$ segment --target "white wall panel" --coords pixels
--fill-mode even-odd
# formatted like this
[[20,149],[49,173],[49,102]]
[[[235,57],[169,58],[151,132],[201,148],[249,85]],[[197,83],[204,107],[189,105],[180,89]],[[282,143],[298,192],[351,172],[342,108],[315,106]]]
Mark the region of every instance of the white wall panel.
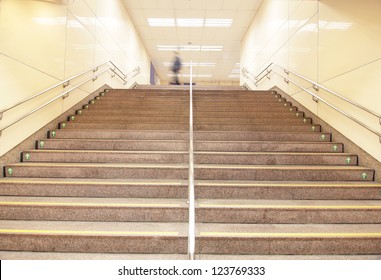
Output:
[[357,0],[337,1],[320,0],[319,17],[319,34],[320,38],[319,46],[320,50],[319,57],[320,61],[319,74],[320,81],[325,81],[343,73],[350,71],[381,58],[381,1],[371,0],[355,1]]
[[67,13],[66,6],[36,1],[10,0],[2,0],[2,12],[0,16],[0,53],[4,54],[12,58],[40,71],[57,78],[62,79],[64,75],[65,35],[66,31],[66,15]]
[[[2,90],[0,94],[1,103],[0,108],[4,108],[83,71],[110,60],[117,64],[126,73],[137,66],[141,68],[141,75],[135,79],[142,83],[149,83],[150,59],[121,0],[83,0],[69,1],[69,4],[60,4],[41,1],[7,0],[1,0],[0,29],[0,70]],[[69,98],[57,100],[54,104],[14,126],[4,131],[0,140],[0,156],[57,116],[61,114],[95,90],[105,84],[118,88],[125,88],[131,85],[134,81],[124,85],[119,78],[113,78],[108,74],[104,74],[95,81],[91,81],[70,93]],[[4,127],[8,122],[13,120],[50,99],[63,91],[62,86],[4,116],[0,123],[0,127]],[[91,77],[91,73],[74,81],[66,90],[77,82],[81,82]]]
[[[322,0],[318,1],[300,0],[265,0],[242,41],[241,52],[241,67],[247,67],[253,74],[257,74],[270,62],[274,62],[323,85],[375,112],[381,114],[381,96],[377,90],[381,85],[381,19],[380,15],[381,7],[381,1],[371,0],[358,1],[354,0],[342,1]],[[321,102],[317,103],[312,100],[311,96],[295,85],[285,83],[282,78],[273,75],[270,82],[264,81],[258,88],[264,89],[267,84],[271,87],[276,85],[289,94],[299,102],[340,131],[374,157],[381,161],[381,151],[378,137],[362,128],[354,122],[332,110]],[[290,79],[297,81],[300,85],[332,103],[337,107],[346,111],[377,131],[381,132],[378,118],[365,113],[321,90],[317,92],[312,88],[312,84],[290,74]],[[241,83],[248,82],[246,78],[241,78]]]

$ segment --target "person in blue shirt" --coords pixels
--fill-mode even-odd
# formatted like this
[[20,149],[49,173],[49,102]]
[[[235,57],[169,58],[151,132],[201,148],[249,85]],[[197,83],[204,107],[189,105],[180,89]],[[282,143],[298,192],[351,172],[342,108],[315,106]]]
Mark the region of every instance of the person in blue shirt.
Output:
[[172,68],[172,70],[174,74],[174,78],[172,84],[180,85],[181,84],[179,80],[179,73],[182,67],[182,64],[181,59],[178,52],[175,52],[175,56]]

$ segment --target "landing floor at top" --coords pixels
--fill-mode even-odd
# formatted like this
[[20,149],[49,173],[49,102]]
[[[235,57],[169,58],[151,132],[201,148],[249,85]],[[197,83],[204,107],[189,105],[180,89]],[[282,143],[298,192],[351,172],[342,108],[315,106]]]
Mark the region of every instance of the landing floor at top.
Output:
[[[173,90],[189,90],[190,85],[138,85],[137,84],[136,89],[154,89]],[[205,86],[201,85],[193,85],[193,90],[221,90],[219,91],[228,90],[243,90],[246,88],[239,86],[230,86],[210,85]]]

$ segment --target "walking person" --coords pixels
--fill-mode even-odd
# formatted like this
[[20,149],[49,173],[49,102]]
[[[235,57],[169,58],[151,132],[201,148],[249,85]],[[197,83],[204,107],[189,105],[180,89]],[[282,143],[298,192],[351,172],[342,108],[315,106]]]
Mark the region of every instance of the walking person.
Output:
[[175,52],[175,56],[174,58],[172,70],[174,74],[174,78],[172,83],[171,84],[181,85],[180,81],[179,80],[179,73],[181,69],[182,65],[181,59],[178,52]]

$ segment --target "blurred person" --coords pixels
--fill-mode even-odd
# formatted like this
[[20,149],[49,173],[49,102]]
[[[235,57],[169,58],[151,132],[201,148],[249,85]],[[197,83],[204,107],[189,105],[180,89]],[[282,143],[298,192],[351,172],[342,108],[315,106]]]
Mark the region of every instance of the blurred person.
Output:
[[175,52],[175,56],[173,62],[172,71],[174,74],[173,82],[171,84],[181,85],[180,81],[179,80],[179,73],[182,67],[182,64],[181,59],[178,52]]

